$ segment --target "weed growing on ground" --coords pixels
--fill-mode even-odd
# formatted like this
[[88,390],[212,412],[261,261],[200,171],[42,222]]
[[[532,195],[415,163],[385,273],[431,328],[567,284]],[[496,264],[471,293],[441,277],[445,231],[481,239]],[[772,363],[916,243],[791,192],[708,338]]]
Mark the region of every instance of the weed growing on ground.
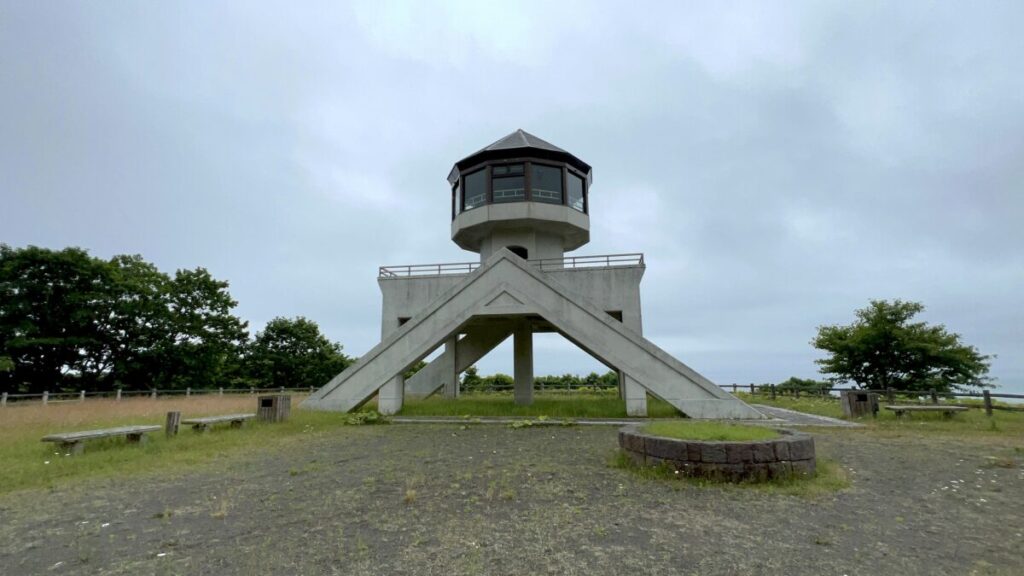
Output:
[[636,463],[625,453],[617,450],[610,459],[609,466],[629,471],[641,478],[651,481],[679,482],[678,486],[689,486],[701,488],[713,488],[729,490],[755,490],[768,494],[788,495],[809,498],[816,498],[843,490],[849,487],[850,481],[844,469],[835,462],[827,459],[817,458],[816,474],[810,478],[791,477],[760,482],[741,482],[737,483],[717,481],[712,479],[688,477],[680,474],[676,469],[666,463],[655,466],[644,466]]

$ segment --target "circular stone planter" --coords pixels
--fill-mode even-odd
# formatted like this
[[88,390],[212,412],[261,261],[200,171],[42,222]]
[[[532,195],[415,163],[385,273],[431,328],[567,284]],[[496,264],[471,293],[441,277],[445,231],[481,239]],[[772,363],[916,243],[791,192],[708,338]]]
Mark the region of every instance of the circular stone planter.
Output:
[[621,449],[639,466],[670,466],[682,476],[704,478],[733,482],[758,482],[772,479],[814,476],[816,466],[814,442],[813,437],[805,433],[777,428],[782,437],[769,440],[753,441],[704,441],[675,439],[647,434],[636,424],[619,429],[619,442]]

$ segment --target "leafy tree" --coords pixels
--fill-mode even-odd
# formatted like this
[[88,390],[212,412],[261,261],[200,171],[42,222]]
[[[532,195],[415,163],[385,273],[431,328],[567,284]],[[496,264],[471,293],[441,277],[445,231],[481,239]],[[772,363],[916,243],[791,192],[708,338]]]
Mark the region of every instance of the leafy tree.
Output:
[[293,387],[322,386],[352,363],[351,359],[342,353],[342,345],[332,342],[323,335],[316,323],[303,317],[291,319],[278,317],[268,322],[264,330],[257,333],[247,355],[247,364],[260,387]]
[[[824,389],[831,388],[831,383],[827,381],[819,381],[811,379],[803,379],[795,377],[791,377],[775,386],[777,390],[783,392],[791,392],[799,390],[801,392],[817,393]],[[763,389],[765,386],[761,386]]]
[[837,382],[853,381],[862,388],[922,391],[933,389],[942,392],[992,386],[991,380],[987,378],[990,356],[980,354],[975,347],[962,344],[958,334],[948,332],[943,325],[932,326],[911,320],[924,309],[923,304],[898,300],[892,302],[875,300],[866,308],[857,310],[855,323],[847,326],[821,326],[812,344],[830,355],[817,361],[822,373],[830,375],[830,380]]
[[4,379],[4,389],[21,387],[34,393],[61,386],[70,378],[75,378],[89,372],[87,358],[100,344],[95,303],[103,300],[107,282],[107,269],[102,261],[89,257],[84,250],[73,248],[56,251],[31,246],[19,250],[0,244],[0,353],[14,362],[14,369],[6,372]]
[[466,369],[462,377],[462,386],[465,391],[473,391],[482,389],[482,378],[478,375],[478,370],[475,365],[473,365]]

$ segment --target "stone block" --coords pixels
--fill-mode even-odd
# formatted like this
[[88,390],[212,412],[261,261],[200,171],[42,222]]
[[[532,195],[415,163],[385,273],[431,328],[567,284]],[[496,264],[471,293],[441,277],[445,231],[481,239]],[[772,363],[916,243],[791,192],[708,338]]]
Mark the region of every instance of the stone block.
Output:
[[790,459],[794,461],[811,459],[815,457],[815,452],[813,438],[809,437],[802,437],[792,441],[790,444]]
[[746,471],[746,464],[731,464],[727,463],[717,465],[719,479],[730,482],[739,482],[744,479]]
[[753,482],[762,482],[768,479],[769,475],[768,467],[772,464],[770,463],[761,464],[755,463],[744,464],[743,476],[742,480]]
[[665,459],[649,455],[645,455],[645,464],[650,467],[657,467],[671,461]]
[[755,443],[751,445],[753,458],[753,462],[758,463],[765,463],[775,461],[777,460],[775,454],[772,443],[766,442],[759,443]]
[[678,460],[687,460],[687,446],[685,442],[666,438],[656,437],[647,437],[645,440],[645,452],[649,455],[665,459]]
[[793,474],[799,477],[814,477],[816,470],[816,460],[812,458],[813,459],[801,460],[795,460],[791,462]]
[[743,443],[725,444],[726,449],[727,461],[729,463],[743,463],[752,461],[752,452],[750,444]]
[[771,462],[766,464],[768,475],[770,479],[785,479],[792,476],[792,468],[790,462]]
[[716,443],[703,443],[701,446],[701,461],[705,463],[725,463],[727,460],[725,445]]
[[783,461],[791,460],[789,442],[788,440],[775,441],[773,444],[776,460]]
[[624,448],[628,451],[636,452],[641,454],[645,454],[645,446],[644,437],[634,432],[626,432],[624,439],[625,444]]
[[702,454],[701,443],[687,443],[687,460],[694,463],[698,463],[701,462]]

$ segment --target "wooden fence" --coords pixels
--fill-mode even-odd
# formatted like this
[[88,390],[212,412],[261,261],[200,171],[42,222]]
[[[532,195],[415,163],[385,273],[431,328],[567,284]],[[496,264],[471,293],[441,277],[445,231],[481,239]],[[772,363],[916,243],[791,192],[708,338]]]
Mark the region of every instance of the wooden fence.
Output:
[[20,404],[38,401],[45,405],[53,403],[81,403],[89,399],[111,399],[118,401],[129,398],[148,398],[153,399],[164,398],[172,396],[189,398],[195,396],[226,395],[252,395],[266,393],[283,393],[287,392],[302,393],[311,393],[315,391],[315,387],[293,388],[277,387],[279,388],[249,388],[185,389],[163,390],[153,389],[149,390],[127,391],[123,390],[88,392],[84,390],[76,392],[62,392],[56,393],[44,392],[40,394],[24,394],[3,392],[0,396],[0,408],[6,407],[10,404]]

